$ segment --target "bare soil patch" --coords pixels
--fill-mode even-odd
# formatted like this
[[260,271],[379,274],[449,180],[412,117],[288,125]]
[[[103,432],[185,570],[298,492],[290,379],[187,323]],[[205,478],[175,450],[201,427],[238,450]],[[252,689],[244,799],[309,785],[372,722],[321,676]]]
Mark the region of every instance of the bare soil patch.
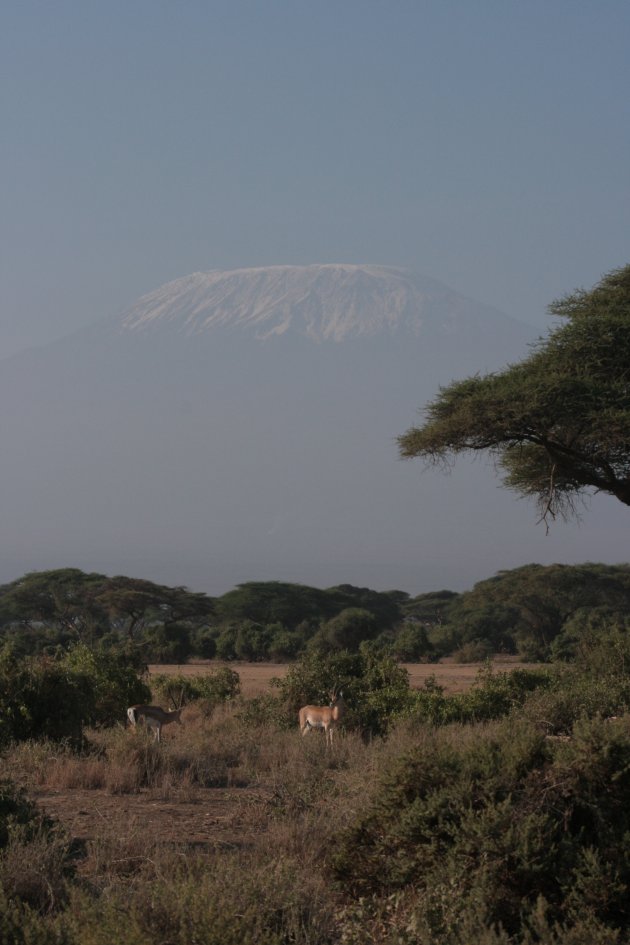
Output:
[[213,849],[248,846],[264,827],[264,809],[270,793],[261,788],[196,788],[193,794],[186,798],[161,799],[149,791],[131,795],[113,795],[103,790],[78,790],[59,792],[36,791],[31,795],[44,812],[62,823],[74,840],[85,842],[100,840],[131,841],[135,838],[153,838],[156,842],[171,845]]

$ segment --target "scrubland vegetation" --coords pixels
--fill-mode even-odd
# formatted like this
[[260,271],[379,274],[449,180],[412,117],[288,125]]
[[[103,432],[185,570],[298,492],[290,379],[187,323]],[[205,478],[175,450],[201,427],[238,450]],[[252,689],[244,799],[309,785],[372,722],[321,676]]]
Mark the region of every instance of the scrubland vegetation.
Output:
[[[0,941],[29,945],[147,945],[157,943],[367,945],[509,945],[619,945],[630,941],[630,671],[630,639],[615,625],[582,640],[573,661],[530,672],[496,673],[489,664],[470,691],[448,696],[433,679],[421,690],[410,690],[404,669],[368,641],[355,651],[313,651],[294,664],[268,694],[244,701],[236,672],[224,668],[204,677],[148,679],[126,654],[112,650],[106,658],[81,643],[56,656],[18,656],[5,649],[0,664],[0,708],[4,778],[0,785]],[[246,790],[247,795],[234,809],[232,841],[197,844],[180,831],[174,836],[155,827],[130,833],[123,817],[80,841],[59,821],[42,815],[34,800],[44,792],[100,792],[123,803],[125,797],[205,805],[211,791]],[[184,686],[187,698],[183,725],[169,727],[158,746],[148,734],[127,732],[122,723],[128,703],[149,697],[161,702]],[[320,702],[332,683],[342,687],[349,710],[331,751],[317,733],[299,737],[295,709],[306,702]]]

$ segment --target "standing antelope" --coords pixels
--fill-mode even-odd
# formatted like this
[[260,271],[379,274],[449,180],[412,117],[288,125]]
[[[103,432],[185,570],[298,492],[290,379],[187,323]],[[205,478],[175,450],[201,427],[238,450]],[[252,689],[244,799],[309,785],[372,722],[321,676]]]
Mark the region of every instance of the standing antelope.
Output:
[[179,705],[169,710],[164,710],[160,706],[148,705],[136,705],[132,706],[127,709],[127,716],[131,725],[135,728],[138,722],[143,721],[146,726],[155,731],[155,741],[161,742],[161,730],[163,726],[175,722],[181,725],[181,714],[183,706],[183,691],[182,689]]
[[342,692],[337,693],[334,689],[330,694],[330,706],[305,706],[299,710],[299,723],[301,732],[303,736],[313,728],[323,729],[326,736],[326,744],[332,746],[334,729],[345,713],[345,705]]

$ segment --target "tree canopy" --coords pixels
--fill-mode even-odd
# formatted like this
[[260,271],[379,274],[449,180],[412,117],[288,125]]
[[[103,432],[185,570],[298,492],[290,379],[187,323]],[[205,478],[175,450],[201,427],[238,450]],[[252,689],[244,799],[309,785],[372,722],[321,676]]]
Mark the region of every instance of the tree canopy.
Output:
[[605,492],[630,506],[630,265],[607,273],[591,291],[578,290],[551,304],[549,311],[567,321],[533,346],[531,356],[501,372],[460,380],[440,389],[439,395],[426,408],[426,422],[398,437],[402,457],[421,457],[430,465],[450,464],[459,453],[490,452],[503,470],[506,486],[535,499],[546,522],[558,515],[570,517],[576,514],[577,500],[589,492]]
[[594,625],[623,627],[630,605],[630,565],[591,564],[542,566],[533,564],[499,573],[493,577],[477,583],[472,590],[463,593],[454,600],[448,612],[448,620],[443,627],[434,628],[432,635],[434,642],[442,645],[441,652],[450,652],[475,641],[488,641],[494,651],[518,652],[522,658],[547,659],[553,656],[572,657],[580,640],[591,636]]

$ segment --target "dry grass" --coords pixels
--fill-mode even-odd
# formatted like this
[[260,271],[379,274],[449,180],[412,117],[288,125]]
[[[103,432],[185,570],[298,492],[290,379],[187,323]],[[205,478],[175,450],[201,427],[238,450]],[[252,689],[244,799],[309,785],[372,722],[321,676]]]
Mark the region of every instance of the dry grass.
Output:
[[[220,661],[199,660],[184,664],[153,664],[149,666],[150,675],[179,675],[190,676],[214,673],[219,668],[225,666],[239,673],[242,697],[251,698],[264,694],[271,690],[271,681],[274,677],[283,678],[289,670],[291,664],[234,662],[224,663]],[[485,667],[485,663],[457,664],[449,657],[437,663],[405,663],[401,665],[408,671],[411,688],[422,688],[428,678],[432,677],[450,693],[465,691],[474,683],[480,670]],[[497,672],[508,671],[519,668],[534,669],[538,665],[519,661],[516,657],[499,656],[494,658],[493,665]]]
[[[80,755],[49,743],[16,746],[5,758],[12,775],[84,846],[79,875],[96,900],[74,888],[69,906],[81,928],[81,942],[101,944],[105,926],[111,940],[127,941],[117,924],[130,901],[143,926],[159,929],[160,941],[178,940],[171,926],[185,920],[178,915],[185,902],[191,916],[202,916],[213,902],[210,918],[219,929],[224,916],[240,917],[235,927],[225,927],[222,941],[261,942],[257,911],[270,911],[286,930],[286,940],[309,945],[332,940],[336,899],[326,877],[324,864],[331,842],[366,798],[366,778],[382,748],[377,742],[369,746],[353,735],[340,738],[332,752],[317,733],[303,739],[296,730],[283,733],[268,725],[254,727],[239,720],[237,707],[218,709],[209,719],[191,705],[185,710],[182,727],[173,726],[163,733],[162,745],[155,745],[149,733],[118,728],[89,732],[90,750]],[[57,859],[44,863],[43,852],[32,845],[28,855],[33,867],[21,872],[21,892],[51,908],[67,894],[62,882],[52,889],[35,882],[40,864],[58,878]],[[17,845],[6,859],[6,870],[20,874],[16,859],[25,856]],[[156,913],[161,889],[170,890],[163,917]],[[240,938],[240,923],[251,929],[251,938]],[[144,934],[134,930],[134,941],[145,942]]]
[[[87,732],[88,748],[81,753],[52,742],[18,744],[4,756],[6,774],[25,788],[45,812],[61,824],[59,843],[22,842],[17,835],[0,862],[0,885],[44,913],[65,912],[81,945],[102,945],[113,940],[125,945],[197,940],[214,945],[275,945],[282,940],[301,945],[328,945],[334,941],[354,941],[350,936],[366,925],[363,917],[344,913],[328,875],[328,860],[344,830],[357,820],[395,760],[434,735],[410,723],[397,725],[385,740],[365,741],[353,733],[338,736],[331,751],[320,732],[301,737],[297,727],[283,732],[273,724],[244,721],[242,697],[209,713],[194,703],[184,707],[181,726],[167,726],[158,745],[149,731],[118,726]],[[244,697],[269,690],[271,676],[282,675],[283,666],[238,665]],[[479,667],[440,664],[415,668],[443,683],[447,673],[473,683]],[[80,882],[70,882],[64,874],[64,852],[70,842],[82,855],[76,863]],[[453,732],[453,738],[468,738],[464,730]],[[198,676],[199,664],[187,668]]]

